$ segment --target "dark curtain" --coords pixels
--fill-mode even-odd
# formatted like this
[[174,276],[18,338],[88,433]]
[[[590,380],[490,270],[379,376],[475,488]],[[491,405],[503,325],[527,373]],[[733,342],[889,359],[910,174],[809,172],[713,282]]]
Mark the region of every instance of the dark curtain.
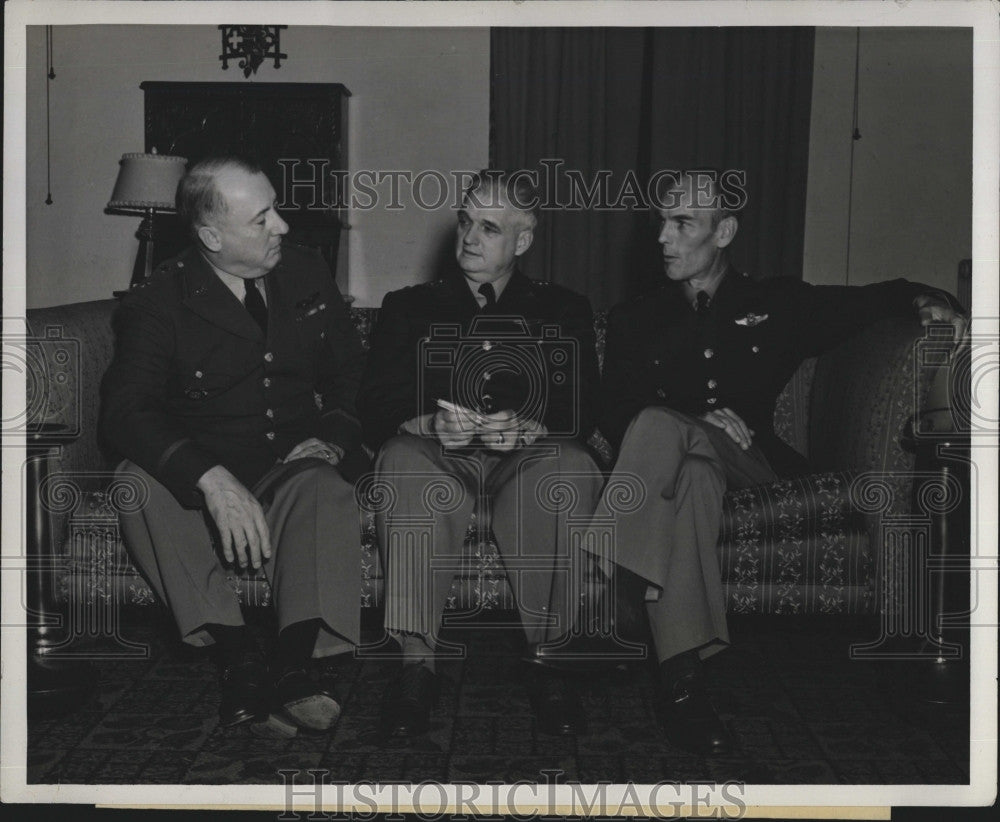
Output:
[[[581,28],[539,29],[497,28],[492,31],[491,163],[500,169],[545,169],[542,160],[561,161],[559,198],[566,199],[565,169],[576,169],[589,181],[602,169],[611,172],[609,188],[613,202],[632,172],[643,188],[655,170],[708,167],[745,170],[748,198],[732,253],[736,266],[756,276],[801,276],[814,35],[813,28]],[[526,274],[565,285],[588,295],[597,309],[605,308],[658,282],[661,275],[654,220],[648,210],[544,209],[534,246],[525,259]]]

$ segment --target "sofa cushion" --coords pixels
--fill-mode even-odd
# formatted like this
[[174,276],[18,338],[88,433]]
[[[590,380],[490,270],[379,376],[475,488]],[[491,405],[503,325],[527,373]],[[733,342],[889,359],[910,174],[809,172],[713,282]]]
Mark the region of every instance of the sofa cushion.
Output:
[[[908,506],[912,458],[899,447],[899,434],[930,381],[915,367],[914,342],[919,332],[911,321],[892,320],[877,324],[820,359],[805,361],[777,399],[774,423],[780,437],[832,473],[799,478],[727,495],[719,549],[729,611],[800,612],[863,612],[875,609],[877,581],[869,540],[879,523],[869,516],[869,537],[848,504],[846,487],[853,472],[879,470],[889,473],[900,512]],[[78,493],[66,510],[49,510],[62,554],[61,592],[81,609],[100,601],[113,608],[122,603],[144,604],[154,600],[151,590],[129,562],[119,540],[116,518],[106,494],[116,459],[100,449],[96,439],[99,399],[98,385],[113,353],[112,315],[117,301],[107,300],[28,311],[31,334],[37,338],[61,340],[58,346],[45,345],[45,356],[75,349],[76,357],[39,372],[35,393],[45,397],[44,413],[47,420],[81,424],[81,436],[55,453],[51,470],[74,483]],[[449,598],[450,607],[465,610],[514,607],[501,562],[490,539],[480,544],[470,523],[468,571],[456,580]],[[361,531],[361,604],[376,607],[382,592],[373,525],[369,521]],[[242,602],[261,605],[269,601],[268,587],[261,577],[233,575],[230,580]],[[350,311],[366,348],[379,311],[363,308]],[[602,363],[607,316],[594,315],[599,359]],[[607,466],[613,457],[606,441],[597,433],[589,441]]]
[[731,612],[792,613],[844,613],[871,612],[875,602],[874,568],[864,521],[851,504],[850,491],[853,475],[844,471],[798,477],[725,494],[722,530],[719,545],[722,578],[727,587],[727,610]]
[[[94,491],[77,495],[73,500],[74,509],[69,516],[67,537],[56,557],[56,588],[60,601],[90,606],[95,603],[114,603],[122,605],[147,605],[156,601],[156,595],[132,563],[120,535],[116,508],[107,492]],[[479,542],[474,516],[467,531],[465,545],[467,570],[454,579],[448,600],[448,608],[457,610],[506,609],[515,607],[494,541]],[[378,557],[377,538],[373,516],[367,515],[360,525],[360,604],[364,607],[377,607],[381,604],[382,576]],[[270,605],[271,594],[264,572],[231,572],[226,576],[240,603],[252,607]]]
[[[728,611],[740,613],[847,613],[870,612],[874,606],[874,574],[867,536],[849,498],[851,474],[834,473],[806,476],[725,494],[719,552]],[[111,602],[122,604],[149,604],[156,597],[132,565],[119,536],[115,509],[104,492],[84,494],[70,518],[69,536],[64,547],[65,566],[60,587],[64,598],[76,603]],[[459,611],[511,610],[515,604],[493,536],[480,540],[474,517],[466,533],[466,571],[454,577],[446,608]],[[360,568],[361,582],[360,601],[363,608],[381,605],[382,580],[374,521],[369,514],[361,524]],[[263,573],[231,573],[228,578],[240,602],[253,607],[270,604],[270,591]]]

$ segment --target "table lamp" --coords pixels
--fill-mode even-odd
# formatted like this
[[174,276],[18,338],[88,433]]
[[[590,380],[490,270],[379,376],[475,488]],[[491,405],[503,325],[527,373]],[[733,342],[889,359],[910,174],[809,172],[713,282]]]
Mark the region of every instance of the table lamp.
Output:
[[174,212],[177,186],[185,172],[187,159],[183,157],[156,154],[154,149],[152,154],[128,153],[123,155],[113,193],[107,207],[108,212],[130,214],[142,214],[143,218],[137,233],[140,243],[130,285],[134,286],[150,277],[153,266],[154,234],[153,219],[155,212]]

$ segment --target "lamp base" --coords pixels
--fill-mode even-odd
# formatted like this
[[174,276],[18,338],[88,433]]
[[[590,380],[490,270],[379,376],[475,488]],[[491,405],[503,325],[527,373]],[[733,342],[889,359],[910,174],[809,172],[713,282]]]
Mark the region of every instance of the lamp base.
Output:
[[147,281],[153,272],[154,248],[154,233],[153,222],[154,210],[148,208],[136,235],[139,240],[139,249],[133,270],[130,287],[134,287],[138,284]]

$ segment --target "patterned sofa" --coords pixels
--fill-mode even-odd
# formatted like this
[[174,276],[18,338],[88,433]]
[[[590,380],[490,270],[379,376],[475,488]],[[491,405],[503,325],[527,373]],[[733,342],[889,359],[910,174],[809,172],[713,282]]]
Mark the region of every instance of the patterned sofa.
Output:
[[[775,420],[779,434],[811,459],[817,473],[727,494],[719,555],[730,613],[873,613],[882,609],[886,595],[885,523],[905,520],[913,504],[913,457],[900,446],[901,433],[925,394],[930,375],[917,364],[915,343],[923,334],[916,322],[892,320],[879,323],[835,350],[803,364],[780,396]],[[67,424],[80,435],[54,452],[49,477],[39,497],[52,522],[55,596],[69,609],[71,631],[116,630],[119,608],[155,602],[154,594],[130,562],[120,540],[116,511],[133,503],[129,488],[112,484],[113,457],[101,451],[96,440],[100,379],[114,350],[111,320],[115,299],[28,311],[29,336],[45,343],[29,378],[29,398],[37,417]],[[500,559],[489,537],[479,540],[470,522],[467,563],[453,584],[450,607],[463,610],[510,608],[513,604]],[[378,606],[382,588],[371,515],[361,515],[359,555],[363,579],[359,597],[363,606]],[[263,577],[233,574],[232,583],[245,604],[266,604],[270,595]],[[362,338],[367,339],[378,309],[351,309]],[[605,317],[595,318],[599,355],[604,347]],[[592,443],[609,458],[608,446],[597,434]]]

